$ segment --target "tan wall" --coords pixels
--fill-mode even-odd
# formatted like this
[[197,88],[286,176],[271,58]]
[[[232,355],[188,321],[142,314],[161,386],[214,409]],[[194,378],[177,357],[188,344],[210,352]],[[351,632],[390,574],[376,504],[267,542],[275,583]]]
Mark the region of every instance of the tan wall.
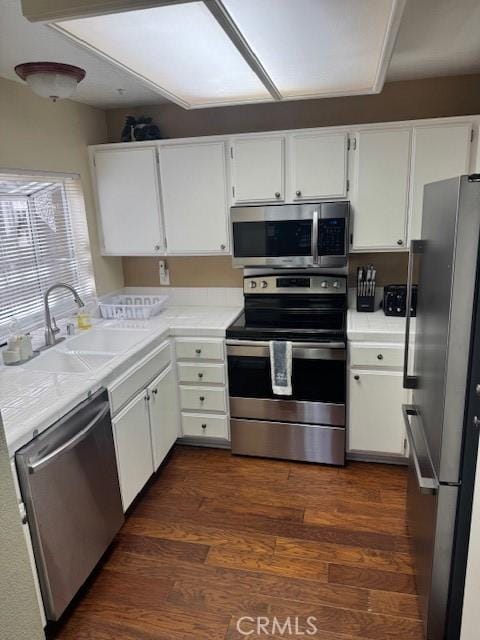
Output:
[[[170,285],[177,287],[242,287],[242,270],[233,268],[231,264],[231,257],[169,257],[167,261],[170,272]],[[407,273],[407,252],[393,253],[351,254],[349,261],[349,286],[355,286],[357,267],[372,264],[377,268],[377,285],[406,283]],[[123,259],[125,286],[159,286],[158,258],[138,257],[129,257]]]
[[20,516],[11,471],[10,462],[2,422],[0,416],[0,622],[1,626],[0,637],[5,639],[20,640],[40,640],[44,638],[38,603],[35,592],[32,571],[27,553],[27,548],[21,526]]
[[111,142],[119,141],[126,114],[153,116],[165,138],[211,135],[341,125],[453,116],[480,113],[480,74],[452,77],[387,83],[380,94],[316,100],[291,101],[229,107],[186,110],[172,104],[162,104],[131,109],[115,109],[107,112],[108,137]]
[[[480,75],[463,76],[388,83],[381,94],[376,95],[238,106],[234,107],[184,110],[174,104],[163,104],[133,109],[115,109],[107,112],[108,139],[112,142],[118,141],[126,114],[153,116],[165,138],[238,133],[299,128],[355,124],[465,115],[480,113]],[[240,283],[240,272],[232,269],[228,258],[169,258],[172,286],[231,286]],[[379,285],[406,281],[407,258],[405,252],[367,255],[357,254],[350,257],[351,286],[358,264],[376,264]],[[142,258],[125,258],[123,262],[126,285],[159,285],[157,259]]]
[[0,78],[0,168],[53,171],[79,173],[82,177],[95,278],[99,294],[123,287],[123,272],[120,258],[103,258],[100,254],[99,243],[88,162],[87,145],[101,143],[106,141],[105,111],[70,101],[61,101],[57,103],[35,96],[28,87],[23,86],[19,83]]

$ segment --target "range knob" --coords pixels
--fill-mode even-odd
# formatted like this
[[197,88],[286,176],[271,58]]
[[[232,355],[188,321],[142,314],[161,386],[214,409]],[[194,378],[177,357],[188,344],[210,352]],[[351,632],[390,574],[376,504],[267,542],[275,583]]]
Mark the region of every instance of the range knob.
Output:
[[334,281],[332,286],[335,288],[339,288],[340,284],[338,281]]
[[266,289],[268,285],[267,281],[263,280],[260,284],[261,288]]
[[249,284],[250,288],[254,289],[255,287],[256,289],[257,285],[256,281],[252,280]]
[[324,288],[328,288],[328,282],[326,281],[322,281],[321,283],[321,287]]

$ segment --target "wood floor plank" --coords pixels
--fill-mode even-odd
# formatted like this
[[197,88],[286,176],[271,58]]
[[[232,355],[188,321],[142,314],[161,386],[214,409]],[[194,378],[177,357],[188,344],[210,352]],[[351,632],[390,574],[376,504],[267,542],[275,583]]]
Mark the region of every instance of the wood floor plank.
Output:
[[317,560],[342,564],[351,564],[356,566],[373,568],[412,574],[414,570],[411,554],[392,551],[385,551],[359,547],[355,547],[331,543],[322,543],[279,537],[276,541],[275,552],[285,556],[291,556],[297,558]]
[[[126,522],[98,570],[61,624],[52,630],[51,640],[227,640],[244,640],[235,625],[243,616],[285,619],[299,617],[300,630],[306,631],[307,616],[315,616],[318,632],[310,637],[320,640],[423,640],[409,539],[406,533],[406,469],[398,467],[353,462],[342,468],[234,456],[224,450],[177,446],[127,515]],[[248,639],[268,637],[254,632]],[[276,632],[270,638],[289,637]]]
[[308,508],[304,512],[304,522],[308,524],[335,526],[360,531],[389,533],[388,532],[400,535],[407,535],[405,519],[397,517],[375,517],[358,513],[351,513],[339,512],[338,509],[334,511],[330,511]]
[[414,576],[395,572],[384,571],[376,569],[362,568],[337,564],[330,564],[328,568],[328,581],[331,583],[341,584],[385,591],[390,591],[411,594],[416,594],[416,589]]
[[232,513],[263,516],[269,518],[298,522],[303,522],[304,513],[304,509],[300,508],[283,506],[274,506],[266,504],[258,503],[240,498],[232,501],[230,495],[228,499],[222,498],[205,498],[202,503],[200,509],[206,511],[220,511],[224,513]]
[[141,536],[156,537],[166,540],[179,541],[209,546],[228,545],[232,548],[259,553],[267,553],[273,551],[275,547],[275,537],[267,534],[255,534],[247,532],[240,532],[220,527],[205,526],[195,523],[174,521],[175,519],[166,521],[156,518],[135,517],[128,520],[124,526],[122,532]]
[[275,554],[255,554],[233,550],[228,547],[220,546],[211,549],[205,562],[214,566],[229,568],[238,568],[276,574],[283,576],[300,577],[304,579],[326,582],[328,579],[328,566],[326,562],[315,560],[307,560]]

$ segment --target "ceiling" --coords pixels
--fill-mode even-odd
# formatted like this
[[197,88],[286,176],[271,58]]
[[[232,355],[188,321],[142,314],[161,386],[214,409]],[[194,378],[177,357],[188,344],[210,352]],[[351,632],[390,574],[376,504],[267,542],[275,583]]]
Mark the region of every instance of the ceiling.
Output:
[[[394,0],[296,0],[222,0],[248,50],[243,58],[215,17],[201,2],[117,15],[61,23],[76,37],[88,41],[82,44],[41,23],[30,23],[21,15],[20,0],[0,0],[0,76],[19,81],[14,71],[15,64],[36,60],[54,60],[86,68],[87,74],[74,95],[76,101],[104,108],[148,105],[170,100],[187,108],[229,104],[377,92],[383,85],[385,71],[387,81],[475,73],[480,71],[480,2],[476,0],[407,0],[389,66],[388,35],[392,40],[391,9]],[[142,14],[150,28],[141,45],[149,55],[135,59],[139,48],[138,30],[132,22],[133,14]],[[168,21],[153,20],[155,11],[173,11]],[[329,15],[317,12],[330,6],[336,9]],[[283,19],[272,9],[281,5],[284,10]],[[118,40],[97,35],[119,33]],[[181,67],[187,70],[181,78],[176,70]],[[247,11],[250,4],[255,3],[255,13]],[[325,28],[320,37],[319,24]],[[129,70],[133,59],[135,71]],[[124,41],[133,46],[121,46]]]

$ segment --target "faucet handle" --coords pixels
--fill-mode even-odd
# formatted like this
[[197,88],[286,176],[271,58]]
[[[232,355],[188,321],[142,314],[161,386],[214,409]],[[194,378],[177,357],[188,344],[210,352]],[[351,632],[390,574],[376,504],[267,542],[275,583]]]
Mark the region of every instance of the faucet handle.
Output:
[[56,334],[60,332],[60,330],[57,325],[55,317],[52,317],[51,321],[52,329],[53,333]]

